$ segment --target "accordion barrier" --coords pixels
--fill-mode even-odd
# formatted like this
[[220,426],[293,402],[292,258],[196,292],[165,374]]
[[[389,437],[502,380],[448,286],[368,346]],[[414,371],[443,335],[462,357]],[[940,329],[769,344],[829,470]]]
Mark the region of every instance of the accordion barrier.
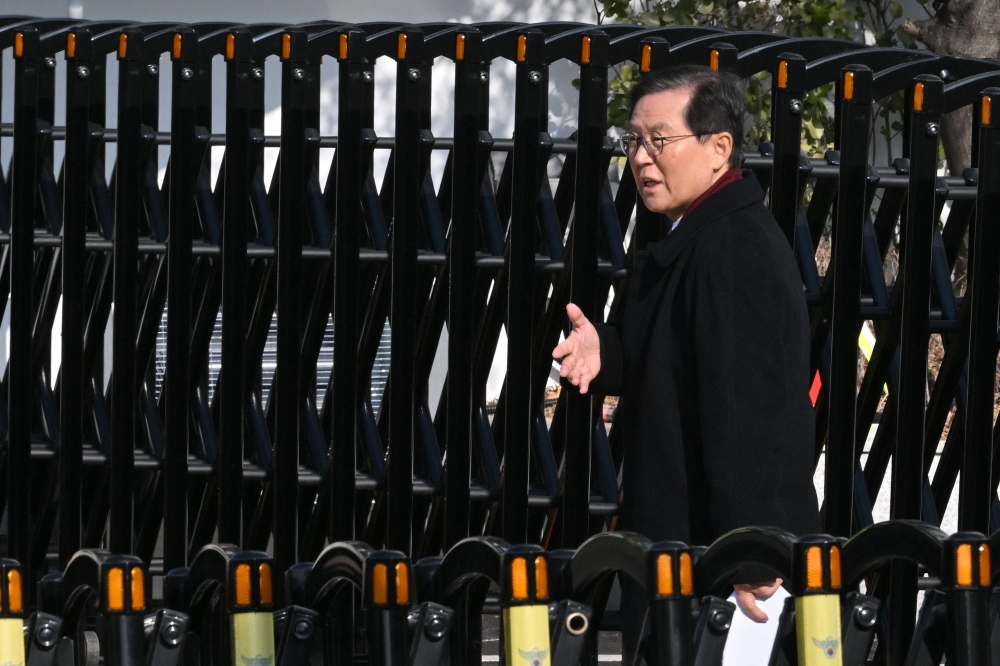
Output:
[[[506,664],[593,664],[613,575],[628,575],[643,587],[651,605],[646,660],[662,666],[719,664],[734,608],[725,602],[727,577],[747,564],[767,564],[790,582],[771,664],[986,664],[1000,658],[996,580],[1000,511],[994,416],[1000,283],[1000,125],[992,123],[992,100],[1000,101],[1000,63],[838,41],[684,26],[483,23],[145,24],[0,16],[0,48],[13,50],[13,120],[0,127],[14,151],[0,191],[0,295],[10,327],[0,409],[4,559],[0,561],[0,662],[35,666],[481,664],[483,606],[499,604]],[[607,131],[608,67],[626,62],[643,72],[698,62],[745,77],[771,73],[771,138],[746,157],[797,260],[810,310],[817,424],[816,461],[824,460],[824,535],[793,535],[765,527],[739,529],[710,544],[655,543],[617,528],[622,432],[603,423],[601,399],[564,390],[546,418],[545,388],[570,297],[591,320],[615,317],[636,259],[661,234],[661,218],[645,209]],[[569,138],[548,135],[548,67],[563,58],[579,67],[578,130]],[[804,94],[831,83],[835,90],[834,148],[816,160],[800,150]],[[938,175],[940,117],[971,105],[973,166],[958,177]],[[869,163],[874,102],[903,94],[903,156],[887,165]],[[491,63],[514,62],[513,139],[489,134]],[[433,136],[431,80],[440,58],[454,61],[454,137]],[[396,60],[394,137],[375,135],[375,60]],[[265,59],[280,59],[281,131],[264,133]],[[320,134],[321,71],[338,72],[337,137]],[[372,404],[372,372],[386,320],[392,327],[389,378],[378,410]],[[508,350],[504,389],[488,415],[485,385],[503,332]],[[445,325],[448,378],[432,413],[427,384]],[[891,521],[874,523],[871,511],[892,459]],[[877,338],[862,378],[858,372],[858,337],[867,321]],[[957,483],[959,533],[948,536],[937,527]],[[928,342],[939,335],[945,355],[928,393]],[[117,66],[117,120],[109,128],[106,71]],[[213,132],[213,89],[225,88],[225,132]],[[331,324],[335,337],[329,382],[317,370]],[[278,370],[265,383],[261,358],[274,338]],[[263,148],[280,149],[271,184],[264,181]],[[160,99],[163,54],[171,59],[170,100]],[[217,321],[221,328],[221,368],[208,364]],[[388,151],[388,167],[379,187],[373,173],[376,151]],[[447,155],[439,187],[429,171],[434,150]],[[218,177],[213,183],[209,148],[225,148]],[[816,249],[832,235],[829,265],[820,271]],[[156,364],[161,326],[167,347],[161,386]],[[953,271],[968,237],[968,280]],[[321,147],[336,150],[328,175],[319,169]],[[883,265],[890,254],[899,258],[898,274],[887,282]],[[170,147],[161,186],[156,154]],[[224,59],[224,80],[212,80],[215,57]],[[56,369],[50,351],[56,334],[62,352]],[[105,358],[106,329],[116,342]]]

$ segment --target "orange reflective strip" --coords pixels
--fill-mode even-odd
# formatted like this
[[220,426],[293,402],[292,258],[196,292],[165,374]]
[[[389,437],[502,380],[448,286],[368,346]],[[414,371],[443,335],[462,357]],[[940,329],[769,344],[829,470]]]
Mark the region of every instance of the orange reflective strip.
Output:
[[261,605],[271,605],[273,601],[272,573],[270,564],[265,562],[260,564],[258,568],[259,578],[259,593]]
[[15,34],[14,51],[14,56],[18,58],[23,56],[23,34],[19,32]]
[[70,32],[67,36],[66,55],[67,58],[74,58],[76,54],[76,37],[75,33]]
[[107,576],[107,609],[110,611],[120,611],[124,610],[124,573],[122,569],[116,567],[109,570]]
[[962,544],[957,547],[955,559],[956,573],[956,581],[959,586],[971,586],[973,581],[972,568],[972,553],[970,544]]
[[980,586],[987,587],[991,586],[991,564],[990,549],[988,544],[981,544],[979,551],[979,562]]
[[517,61],[521,62],[525,61],[526,57],[526,35],[519,35],[518,39],[517,54]]
[[251,597],[251,576],[249,564],[239,564],[236,569],[235,576],[236,605],[242,607],[250,606],[252,602]]
[[181,33],[175,33],[173,40],[173,45],[172,54],[175,59],[180,59],[182,52],[182,45],[183,41]]
[[657,595],[664,596],[674,595],[674,585],[672,563],[672,559],[671,555],[665,553],[659,555],[657,559]]
[[643,45],[642,49],[641,58],[640,68],[641,72],[645,73],[650,71],[651,63],[651,47],[648,45]]
[[719,69],[719,51],[714,49],[710,52],[710,65],[711,69],[718,71]]
[[7,574],[8,582],[8,611],[14,613],[20,613],[23,609],[23,602],[21,582],[21,576],[19,570],[15,569],[10,569]]
[[808,548],[806,557],[807,589],[821,589],[823,586],[822,550],[818,545]]
[[830,554],[830,573],[831,589],[839,589],[842,583],[841,578],[841,555],[839,547],[835,545],[831,547]]
[[407,51],[407,35],[404,33],[400,33],[398,37],[397,48],[397,58],[400,60],[405,60]]
[[291,35],[285,32],[282,37],[282,59],[286,60],[290,58],[291,52]]
[[528,599],[528,591],[527,568],[525,558],[519,557],[514,559],[511,565],[512,597],[517,600],[523,600]]
[[400,562],[395,565],[396,583],[396,605],[405,605],[409,604],[409,571],[406,562]]
[[128,39],[128,35],[125,33],[121,33],[119,40],[119,47],[118,52],[119,58],[123,59],[127,57]]
[[465,48],[466,36],[460,33],[456,37],[456,44],[455,57],[456,61],[460,61],[464,60],[465,56]]
[[591,57],[591,39],[588,35],[582,38],[581,57],[581,64],[589,64]]
[[133,567],[130,572],[131,580],[131,606],[132,610],[143,610],[145,607],[145,594],[144,573],[141,567]]
[[924,84],[921,82],[917,82],[914,88],[913,97],[913,111],[923,111],[924,93]]
[[853,99],[854,93],[854,72],[847,72],[844,74],[843,85],[843,99],[848,100]]
[[373,584],[372,597],[373,603],[377,605],[386,605],[388,602],[388,592],[387,569],[386,564],[376,564],[373,570],[373,575],[372,586]]
[[345,33],[341,33],[339,40],[339,59],[343,60],[348,58],[348,35]]
[[537,556],[534,561],[535,567],[535,598],[541,600],[547,599],[548,593],[547,561],[544,556]]
[[234,59],[235,51],[235,35],[231,33],[227,35],[226,50],[226,58],[230,60]]
[[686,596],[693,594],[693,576],[691,555],[685,552],[680,555],[680,593]]
[[991,122],[991,97],[987,96],[982,97],[981,114],[981,125],[989,126]]
[[777,85],[779,89],[783,89],[787,87],[788,71],[787,61],[780,61],[779,63],[777,77]]

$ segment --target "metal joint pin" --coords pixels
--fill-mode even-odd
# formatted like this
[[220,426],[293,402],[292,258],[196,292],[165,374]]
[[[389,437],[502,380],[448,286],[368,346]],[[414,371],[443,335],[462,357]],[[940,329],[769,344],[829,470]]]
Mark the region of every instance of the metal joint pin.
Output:
[[158,66],[153,64],[149,64],[146,69],[149,76],[158,76]]
[[295,636],[301,640],[309,639],[313,632],[313,623],[307,619],[300,619],[295,625],[293,629]]
[[183,636],[183,632],[179,624],[172,622],[168,622],[163,625],[160,634],[161,641],[166,645],[171,647],[175,647],[180,643]]
[[366,83],[371,83],[373,80],[373,73],[370,71],[364,71],[362,74],[362,80]]
[[38,628],[35,633],[35,640],[38,645],[43,648],[49,648],[53,646],[59,638],[53,626],[49,623],[45,623]]
[[408,71],[408,79],[411,81],[418,81],[420,78],[420,71],[416,68],[410,68]]
[[930,122],[926,124],[925,130],[928,137],[935,137],[939,134],[940,128],[939,124],[934,122]]
[[792,114],[797,115],[801,113],[803,109],[803,102],[798,99],[794,99],[789,102],[789,110]]
[[76,73],[78,78],[82,79],[86,79],[90,76],[90,71],[88,67],[81,65],[76,68]]
[[945,69],[941,70],[940,75],[939,75],[942,80],[947,80],[949,79],[951,75],[949,70]]
[[292,73],[292,78],[297,81],[303,80],[305,76],[304,70],[300,68],[295,68]]
[[481,82],[485,84],[489,81],[489,74],[486,72],[481,72],[479,77]]
[[424,633],[430,640],[435,641],[441,640],[444,636],[447,628],[444,618],[439,615],[432,615],[427,621],[424,627]]
[[55,59],[51,57],[46,57],[43,62],[46,68],[50,69],[54,69],[56,65]]
[[873,627],[877,619],[877,615],[873,609],[868,607],[863,607],[856,610],[854,619],[856,624],[862,629],[869,629]]
[[541,73],[537,71],[531,71],[528,75],[528,79],[531,84],[536,85],[541,81],[542,77]]
[[187,81],[193,78],[193,70],[190,68],[183,68],[180,73],[181,79]]
[[719,633],[729,630],[731,622],[729,618],[725,612],[720,610],[712,613],[709,619],[709,628],[716,632]]
[[252,71],[252,78],[256,81],[261,81],[264,77],[264,73],[262,69],[258,68],[254,68]]

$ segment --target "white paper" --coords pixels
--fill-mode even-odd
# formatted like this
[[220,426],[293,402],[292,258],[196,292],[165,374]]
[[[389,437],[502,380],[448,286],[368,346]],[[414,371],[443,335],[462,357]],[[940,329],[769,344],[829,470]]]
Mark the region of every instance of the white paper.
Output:
[[757,600],[757,606],[767,614],[768,620],[765,624],[754,621],[743,612],[736,603],[735,591],[731,594],[727,601],[737,606],[725,645],[723,657],[723,666],[768,666],[771,653],[785,599],[791,595],[782,586],[767,600]]

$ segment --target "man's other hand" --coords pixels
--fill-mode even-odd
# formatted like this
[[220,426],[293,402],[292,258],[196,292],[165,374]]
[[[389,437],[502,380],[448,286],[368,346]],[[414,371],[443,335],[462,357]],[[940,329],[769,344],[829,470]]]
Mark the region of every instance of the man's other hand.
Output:
[[768,615],[757,606],[757,600],[766,600],[774,594],[782,584],[783,580],[779,578],[772,581],[753,584],[734,584],[737,603],[746,615],[755,621],[763,623],[768,621]]
[[552,353],[553,358],[561,360],[560,375],[566,378],[584,394],[588,391],[589,384],[599,372],[601,368],[600,349],[600,340],[594,327],[575,304],[569,303],[565,309],[572,325],[572,330],[568,338],[554,349]]

